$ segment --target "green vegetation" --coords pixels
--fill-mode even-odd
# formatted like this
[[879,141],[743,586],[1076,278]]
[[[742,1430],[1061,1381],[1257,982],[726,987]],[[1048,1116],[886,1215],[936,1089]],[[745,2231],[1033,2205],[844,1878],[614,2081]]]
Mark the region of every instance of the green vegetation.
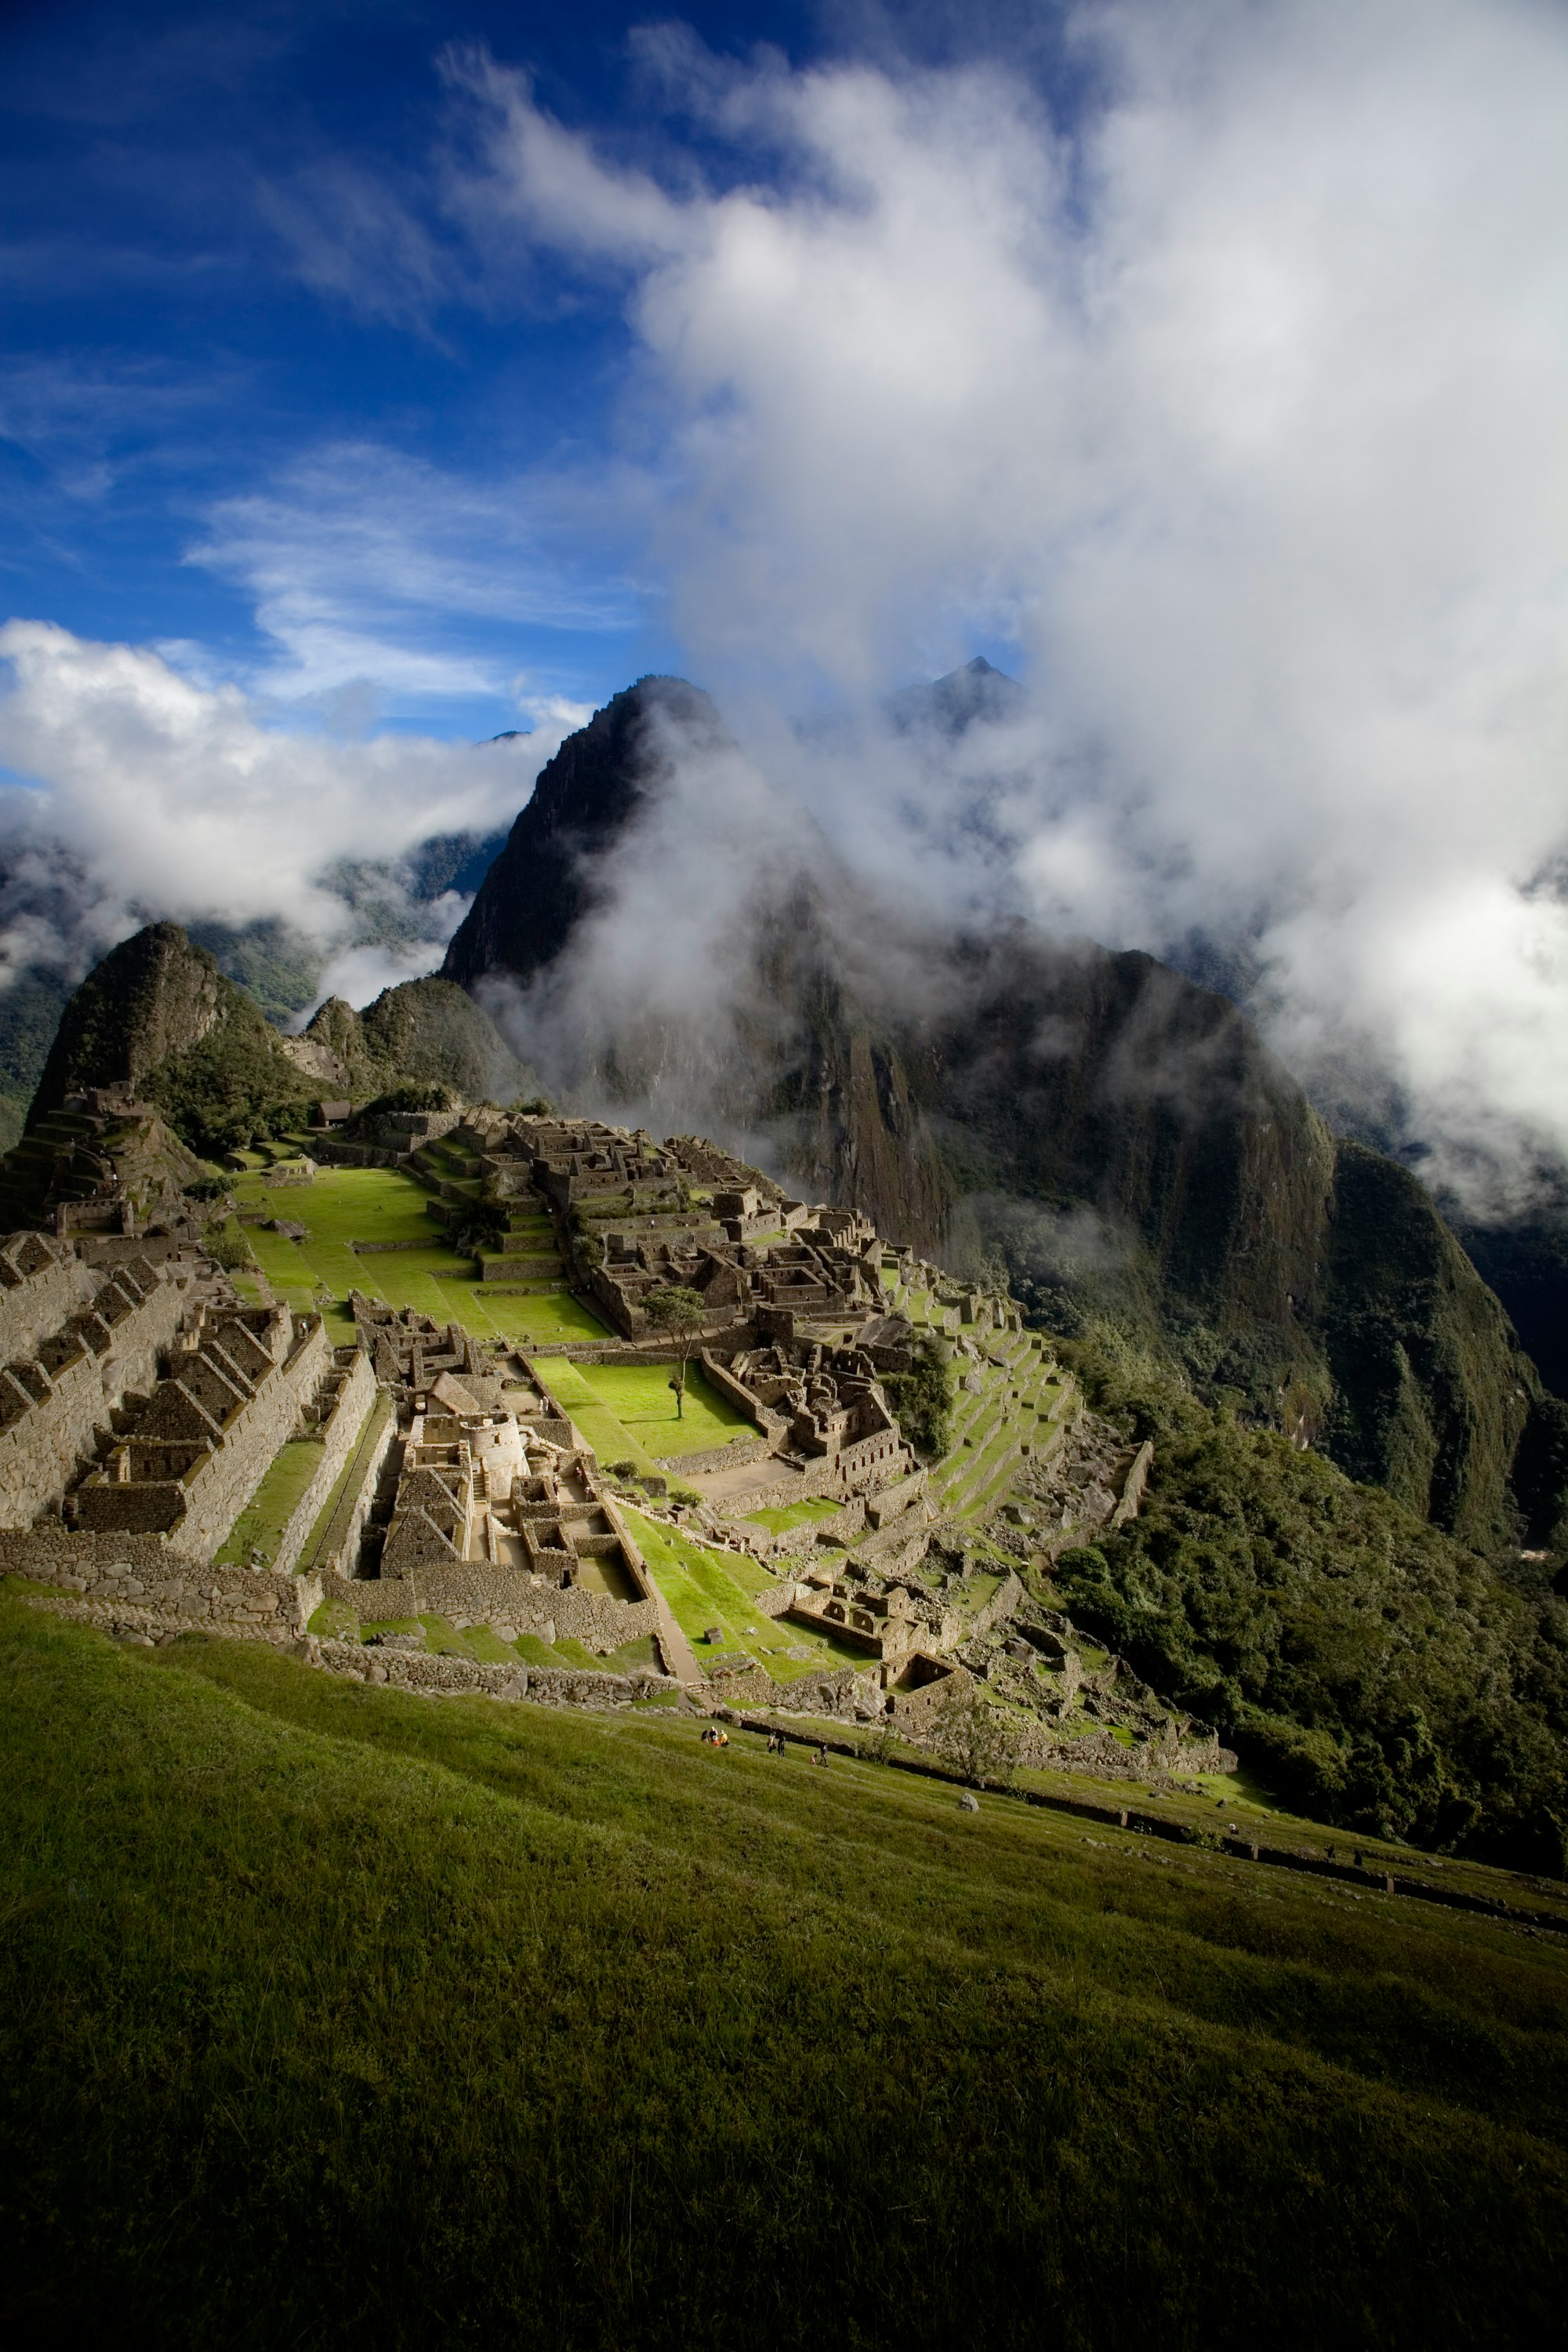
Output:
[[970,1819],[945,1789],[864,1763],[770,1758],[745,1734],[715,1756],[680,1719],[421,1700],[331,1681],[251,1643],[130,1652],[8,1601],[0,1612],[7,1893],[0,1973],[6,2316],[14,2341],[186,2347],[303,2345],[943,2346],[1251,2347],[1406,2341],[1444,2347],[1550,2339],[1564,2294],[1565,1951],[1485,1923],[1342,1892],[987,1799]]
[[[672,1370],[668,1364],[583,1364],[575,1367],[584,1383],[644,1451],[656,1458],[674,1458],[723,1445],[737,1436],[753,1434],[753,1424],[708,1381],[699,1366],[688,1375],[684,1415],[671,1389]],[[622,1449],[612,1444],[601,1459],[613,1459]]]
[[929,1334],[916,1343],[914,1368],[908,1373],[885,1375],[883,1382],[905,1438],[921,1458],[929,1462],[937,1460],[948,1450],[950,1420],[953,1400],[952,1382],[947,1350],[939,1339]]
[[[297,1244],[256,1223],[245,1227],[245,1237],[278,1295],[300,1309],[331,1300],[326,1318],[337,1337],[353,1336],[346,1301],[355,1286],[396,1307],[414,1307],[439,1322],[458,1320],[483,1338],[529,1343],[604,1339],[606,1329],[583,1303],[567,1294],[516,1297],[474,1281],[471,1259],[455,1250],[430,1213],[431,1194],[415,1178],[398,1169],[321,1169],[308,1185],[268,1186],[259,1169],[229,1181],[241,1211],[302,1224],[308,1238]],[[358,1255],[350,1245],[353,1241],[409,1242],[420,1246]]]
[[1555,1873],[1564,1869],[1568,1811],[1568,1608],[1553,1592],[1523,1590],[1379,1489],[1354,1484],[1326,1460],[1200,1404],[1147,1362],[1101,1341],[1072,1351],[1093,1402],[1156,1442],[1155,1472],[1139,1517],[1118,1536],[1062,1556],[1054,1573],[1062,1601],[1165,1695],[1211,1722],[1294,1804],[1321,1819]]
[[[805,1674],[864,1663],[864,1654],[831,1636],[770,1618],[757,1610],[754,1600],[774,1583],[769,1573],[743,1555],[717,1551],[623,1504],[623,1513],[664,1599],[701,1664],[710,1665],[744,1654],[776,1681],[786,1684]],[[702,1634],[717,1622],[727,1636],[725,1646],[714,1653],[702,1644]]]
[[781,1534],[798,1526],[805,1525],[835,1516],[843,1508],[842,1498],[816,1497],[780,1508],[757,1510],[747,1515],[748,1523],[762,1526],[773,1534]]
[[359,1110],[351,1123],[351,1129],[354,1129],[381,1117],[405,1114],[440,1113],[454,1106],[456,1099],[447,1087],[438,1083],[405,1082],[374,1097]]
[[269,1563],[274,1560],[285,1528],[323,1462],[321,1443],[306,1439],[287,1442],[275,1456],[248,1505],[240,1513],[216,1557],[218,1563],[247,1563],[253,1549],[260,1550]]
[[301,1548],[297,1567],[305,1574],[343,1549],[378,1440],[395,1411],[392,1397],[387,1391],[378,1389],[346,1462]]
[[700,1293],[682,1284],[666,1284],[651,1289],[642,1301],[643,1310],[650,1322],[676,1341],[679,1349],[677,1376],[674,1384],[677,1418],[682,1418],[689,1355],[708,1310]]

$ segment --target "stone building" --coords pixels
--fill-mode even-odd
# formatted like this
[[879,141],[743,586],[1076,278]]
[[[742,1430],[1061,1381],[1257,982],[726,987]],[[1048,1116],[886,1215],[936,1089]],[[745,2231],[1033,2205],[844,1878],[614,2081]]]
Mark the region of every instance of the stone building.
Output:
[[106,1437],[129,1396],[154,1386],[162,1360],[200,1315],[195,1273],[136,1258],[107,1273],[88,1266],[68,1242],[30,1232],[0,1242],[0,1340],[8,1358],[0,1372],[0,1528],[22,1528],[56,1506]]
[[725,1362],[705,1351],[702,1360],[709,1378],[774,1437],[773,1454],[784,1466],[809,1475],[813,1493],[853,1495],[896,1484],[912,1476],[920,1465],[902,1436],[869,1352],[857,1345],[833,1347],[819,1341],[789,1338],[732,1351]]
[[274,1307],[229,1307],[212,1318],[194,1352],[180,1357],[107,1454],[66,1499],[67,1519],[86,1532],[164,1533],[191,1559],[210,1559],[284,1444],[298,1432],[335,1360],[320,1318]]
[[394,1310],[355,1293],[353,1309],[381,1380],[399,1399],[401,1450],[395,1499],[381,1555],[378,1604],[395,1618],[458,1612],[466,1622],[554,1628],[603,1652],[656,1632],[658,1601],[639,1549],[599,1476],[594,1456],[524,1356],[512,1349],[488,1350],[455,1324],[442,1330],[415,1310]]

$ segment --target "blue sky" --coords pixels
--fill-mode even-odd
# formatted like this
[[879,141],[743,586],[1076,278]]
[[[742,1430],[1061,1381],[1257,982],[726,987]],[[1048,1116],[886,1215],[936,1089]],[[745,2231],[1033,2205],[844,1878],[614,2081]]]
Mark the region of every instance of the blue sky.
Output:
[[[631,36],[659,16],[579,0],[571,7],[358,0],[278,5],[46,3],[0,16],[0,216],[5,220],[0,389],[0,601],[10,614],[53,620],[80,636],[161,646],[194,677],[237,679],[291,722],[486,734],[552,698],[593,704],[643,669],[689,662],[637,501],[610,478],[632,456],[643,480],[660,465],[657,431],[626,417],[630,348],[621,278],[568,268],[547,250],[485,255],[450,214],[450,178],[471,154],[472,103],[452,82],[452,53],[477,50],[529,74],[539,106],[626,156],[732,174],[742,167],[687,122],[670,131]],[[830,53],[812,7],[685,8],[680,18],[715,58],[745,58],[763,42],[798,67]],[[941,55],[955,37],[951,18],[833,9],[834,53]]]
[[[0,772],[30,782],[0,813],[87,875],[81,938],[117,937],[145,908],[328,927],[324,864],[510,819],[547,753],[586,711],[645,669],[673,667],[714,690],[748,758],[883,881],[963,910],[1000,905],[1055,930],[1166,953],[1194,936],[1246,947],[1276,1044],[1301,1074],[1365,1071],[1459,1150],[1568,1150],[1568,6],[1559,0],[848,0],[668,13],[382,0],[209,5],[9,0],[0,26]],[[878,698],[982,652],[1026,682],[1031,715],[1014,740],[935,768],[877,731]],[[793,720],[824,708],[862,713],[851,751],[806,753]],[[0,979],[39,951],[36,890],[23,919],[0,908]],[[526,725],[526,745],[480,754],[474,742]]]

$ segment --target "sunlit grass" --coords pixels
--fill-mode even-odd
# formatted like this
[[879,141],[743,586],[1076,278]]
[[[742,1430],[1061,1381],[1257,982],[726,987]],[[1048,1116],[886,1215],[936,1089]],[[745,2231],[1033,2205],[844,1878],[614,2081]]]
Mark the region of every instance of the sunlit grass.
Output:
[[0,2089],[10,2332],[17,2343],[659,2346],[1199,2346],[1479,2343],[1549,2341],[1562,2304],[1568,1953],[1481,1922],[1333,1891],[989,1798],[967,1818],[947,1788],[839,1759],[825,1773],[738,1732],[718,1755],[679,1717],[424,1700],[334,1681],[252,1643],[129,1652],[9,1603],[0,1610],[6,1906],[0,1945]]

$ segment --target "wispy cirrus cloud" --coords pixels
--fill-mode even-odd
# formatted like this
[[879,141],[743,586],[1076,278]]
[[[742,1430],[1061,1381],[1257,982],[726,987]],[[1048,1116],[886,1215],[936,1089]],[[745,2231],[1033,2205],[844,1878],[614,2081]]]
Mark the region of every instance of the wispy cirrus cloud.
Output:
[[571,532],[591,502],[573,499],[570,482],[460,476],[372,443],[358,441],[321,448],[300,457],[267,485],[216,502],[187,559],[237,583],[253,600],[258,625],[275,650],[247,677],[253,690],[288,701],[309,700],[360,686],[405,701],[481,696],[512,697],[520,667],[521,633],[556,632],[560,637],[630,631],[641,612],[634,584],[574,550]]

